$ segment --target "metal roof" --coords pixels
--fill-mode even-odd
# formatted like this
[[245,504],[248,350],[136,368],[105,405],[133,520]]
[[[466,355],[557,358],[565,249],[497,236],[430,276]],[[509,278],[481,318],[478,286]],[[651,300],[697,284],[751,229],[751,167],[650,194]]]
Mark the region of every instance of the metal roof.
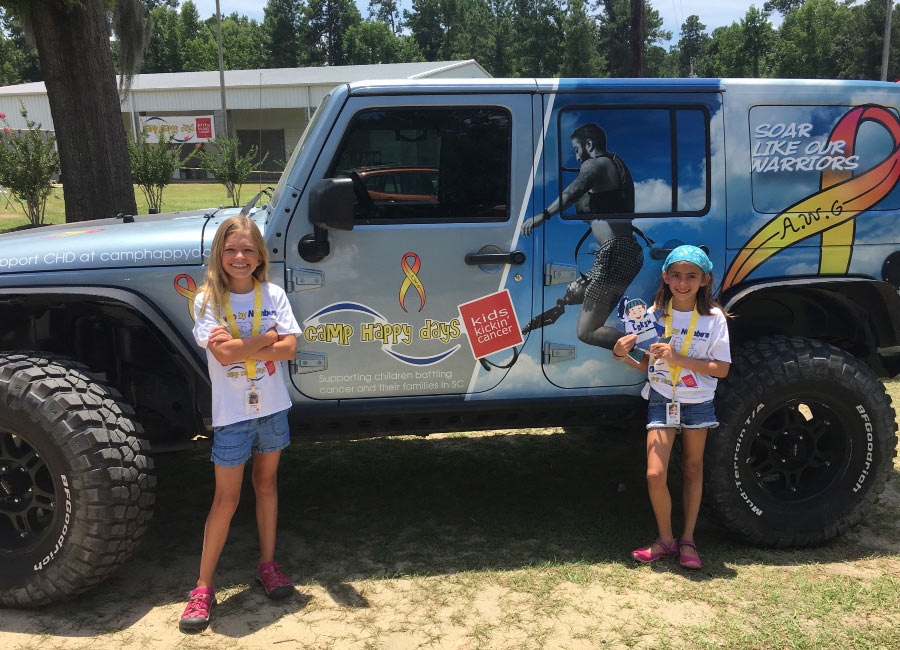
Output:
[[[368,79],[400,79],[425,78],[437,74],[445,74],[461,68],[472,67],[479,75],[490,76],[474,59],[459,61],[426,62],[345,66],[334,66],[225,71],[225,86],[230,89],[246,87],[281,87],[323,85],[329,86]],[[147,74],[135,76],[132,86],[133,91],[219,89],[219,71],[211,71]],[[24,84],[0,87],[0,94],[12,95],[45,94],[46,89],[43,81]]]

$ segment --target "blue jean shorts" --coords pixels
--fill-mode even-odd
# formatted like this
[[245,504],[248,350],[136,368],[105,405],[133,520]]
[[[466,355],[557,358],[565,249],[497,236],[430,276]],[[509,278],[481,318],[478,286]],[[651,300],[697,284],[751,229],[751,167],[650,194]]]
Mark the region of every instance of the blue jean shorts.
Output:
[[238,466],[247,462],[253,454],[260,453],[264,454],[282,450],[290,444],[290,434],[288,422],[288,409],[270,415],[246,420],[223,426],[213,428],[214,436],[211,457],[212,462],[219,466],[228,467]]
[[667,406],[671,403],[671,399],[667,398],[651,388],[649,399],[647,429],[672,428],[696,429],[715,428],[719,426],[715,413],[714,404],[712,400],[700,403],[680,403],[681,425],[666,425]]

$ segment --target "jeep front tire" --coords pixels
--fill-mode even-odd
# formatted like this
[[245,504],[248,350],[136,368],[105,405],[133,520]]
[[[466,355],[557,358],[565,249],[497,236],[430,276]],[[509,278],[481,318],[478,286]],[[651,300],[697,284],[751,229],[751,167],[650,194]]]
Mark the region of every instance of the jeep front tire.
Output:
[[39,353],[5,353],[0,353],[0,569],[0,605],[18,607],[36,606],[70,597],[101,581],[130,555],[146,529],[152,514],[155,482],[151,461],[145,454],[139,426],[132,419],[132,410],[115,390],[94,379],[80,363]]

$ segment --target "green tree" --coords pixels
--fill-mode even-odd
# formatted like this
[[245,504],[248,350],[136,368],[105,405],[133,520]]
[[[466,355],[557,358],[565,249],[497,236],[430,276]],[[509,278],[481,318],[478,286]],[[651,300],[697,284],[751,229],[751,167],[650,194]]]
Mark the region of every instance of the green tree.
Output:
[[269,155],[267,154],[257,161],[257,147],[252,145],[244,156],[239,155],[240,143],[238,139],[216,138],[211,142],[212,151],[200,150],[196,154],[201,168],[213,174],[232,194],[233,206],[240,206],[240,192],[243,185],[256,165],[262,165]]
[[[630,0],[597,0],[596,6],[601,9],[600,36],[600,51],[606,56],[608,77],[626,77],[632,74],[629,48],[631,15]],[[671,40],[672,34],[662,28],[663,21],[659,14],[650,4],[650,0],[644,0],[644,47],[646,52],[649,47],[659,42]]]
[[[843,53],[843,62],[841,66],[844,77],[855,79],[881,79],[881,73],[886,3],[882,0],[866,0],[865,2],[849,7],[852,18],[852,24],[848,31],[853,36]],[[887,75],[887,80],[896,80],[900,74],[900,25],[897,18],[900,14],[900,7],[894,7],[894,26],[892,30]]]
[[513,74],[520,76],[552,76],[558,73],[563,64],[563,53],[560,44],[563,40],[563,12],[559,4],[554,0],[513,0],[513,10],[512,25],[514,37],[513,41],[514,45],[510,48],[513,56]]
[[179,72],[183,70],[182,59],[182,41],[179,28],[180,24],[179,13],[174,9],[164,4],[153,9],[150,13],[150,20],[152,27],[150,41],[144,55],[141,72],[148,73]]
[[397,36],[391,30],[388,24],[382,22],[364,21],[347,29],[344,39],[344,48],[347,65],[356,65],[406,62],[422,60],[421,54],[412,38],[408,36]]
[[599,41],[599,30],[596,20],[586,13],[584,0],[569,0],[562,26],[563,36],[563,57],[559,73],[560,77],[593,77],[600,76],[606,71],[606,61],[596,48]]
[[301,20],[305,6],[298,0],[268,0],[264,12],[263,28],[266,57],[266,68],[278,68],[297,67],[301,59],[301,44],[300,40]]
[[411,0],[412,11],[404,10],[404,19],[426,61],[447,60],[448,42],[447,33],[450,20],[447,6],[454,0]]
[[678,43],[678,74],[682,77],[688,77],[693,69],[695,75],[700,76],[699,71],[711,37],[705,32],[706,28],[697,15],[690,15],[681,26],[681,37]]
[[[136,140],[128,140],[128,149],[134,183],[138,185],[147,202],[151,212],[160,212],[162,204],[162,193],[182,164],[181,155],[181,145],[174,142],[174,134],[161,134],[158,143],[148,143],[145,129],[138,133]],[[183,161],[189,160],[194,154],[193,150]]]
[[848,7],[833,0],[807,0],[802,6],[786,15],[780,29],[779,39],[774,58],[774,71],[777,76],[791,78],[841,78],[847,76],[849,63],[845,57],[847,45],[860,36],[851,31],[853,17]]
[[368,7],[368,16],[387,25],[393,34],[398,36],[403,26],[399,9],[399,5],[397,0],[369,0]]
[[805,0],[767,0],[764,4],[763,9],[764,13],[768,15],[773,11],[777,11],[784,16],[802,6]]
[[43,224],[46,202],[52,188],[51,183],[53,176],[59,172],[59,156],[54,150],[55,137],[41,132],[40,125],[27,118],[27,112],[22,105],[21,114],[26,121],[27,129],[22,132],[14,132],[9,128],[4,114],[0,113],[0,122],[3,126],[0,136],[0,185],[8,189],[23,204],[30,223],[35,226]]
[[310,0],[306,10],[306,39],[308,63],[333,66],[345,64],[344,40],[347,30],[363,21],[353,0]]
[[[124,81],[140,69],[139,56],[146,44],[142,8],[138,0],[117,0],[109,4],[99,0],[57,0],[53,1],[1,0],[0,5],[29,27],[37,47],[56,135],[66,196],[66,220],[71,222],[100,217],[112,217],[120,212],[135,213],[136,208],[119,95],[116,87],[110,43],[110,24],[114,26],[119,48]],[[111,7],[113,21],[107,11]]]

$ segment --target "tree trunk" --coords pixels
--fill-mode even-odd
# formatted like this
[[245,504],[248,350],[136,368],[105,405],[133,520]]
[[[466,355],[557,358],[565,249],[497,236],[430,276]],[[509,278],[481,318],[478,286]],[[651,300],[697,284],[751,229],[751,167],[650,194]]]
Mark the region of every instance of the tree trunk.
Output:
[[59,150],[67,222],[113,217],[118,213],[135,214],[136,206],[124,126],[109,43],[110,33],[101,0],[81,0],[77,4],[67,0],[32,0],[27,9],[33,29],[45,82]]
[[630,42],[631,56],[631,73],[632,77],[639,78],[643,77],[644,71],[643,49],[644,43],[644,0],[631,0]]

